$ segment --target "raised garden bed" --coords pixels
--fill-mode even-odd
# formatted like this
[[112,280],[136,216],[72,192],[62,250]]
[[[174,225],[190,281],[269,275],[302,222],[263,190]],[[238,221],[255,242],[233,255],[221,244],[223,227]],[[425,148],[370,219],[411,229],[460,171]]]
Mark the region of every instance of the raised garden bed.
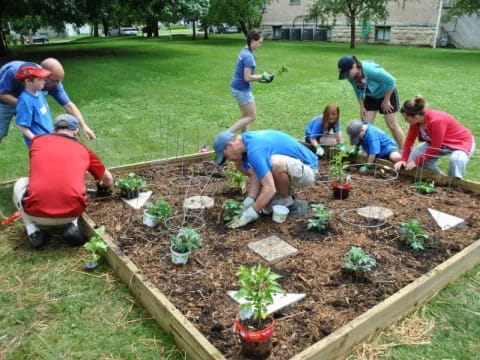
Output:
[[[234,321],[238,306],[225,292],[238,289],[235,273],[241,264],[250,265],[260,263],[283,276],[279,281],[287,292],[308,294],[304,300],[276,314],[277,322],[271,359],[305,359],[314,358],[331,359],[343,356],[356,344],[368,336],[371,331],[387,325],[426,300],[435,292],[479,262],[480,254],[478,214],[476,210],[480,204],[480,197],[472,192],[480,192],[480,187],[476,183],[456,182],[471,190],[466,191],[443,185],[433,197],[419,196],[409,191],[413,180],[406,178],[384,181],[354,180],[350,197],[345,200],[333,200],[330,183],[321,181],[296,195],[313,203],[321,203],[334,212],[329,231],[324,236],[306,229],[308,216],[288,219],[284,224],[274,223],[270,217],[264,217],[242,229],[228,230],[223,224],[221,204],[227,199],[242,199],[240,192],[225,182],[225,174],[210,163],[206,154],[174,160],[170,165],[167,161],[135,165],[116,170],[118,174],[133,171],[145,178],[154,198],[162,197],[171,203],[181,222],[170,222],[171,230],[162,225],[153,229],[142,224],[142,210],[134,210],[116,197],[99,199],[91,198],[86,221],[91,234],[93,226],[105,225],[110,236],[105,237],[111,248],[106,257],[139,300],[166,331],[172,332],[177,342],[193,358],[209,359],[226,357],[238,358],[239,340],[234,331]],[[201,213],[190,213],[205,222],[195,222],[203,239],[203,247],[193,254],[189,263],[183,267],[174,266],[169,259],[169,237],[181,224],[183,199],[194,195],[207,195],[215,198],[215,206]],[[376,257],[377,269],[361,280],[341,274],[342,257],[352,246],[359,246]],[[400,242],[397,229],[400,223],[416,218],[434,239],[433,246],[421,253],[412,253]],[[270,264],[248,248],[247,244],[272,235],[276,235],[297,249],[297,253]],[[390,208],[394,214],[384,225],[371,227],[355,226],[344,221],[354,209],[372,204]],[[466,219],[465,225],[443,232],[426,209],[431,208]],[[437,176],[437,184],[449,181]],[[320,172],[326,172],[327,166],[322,163]]]

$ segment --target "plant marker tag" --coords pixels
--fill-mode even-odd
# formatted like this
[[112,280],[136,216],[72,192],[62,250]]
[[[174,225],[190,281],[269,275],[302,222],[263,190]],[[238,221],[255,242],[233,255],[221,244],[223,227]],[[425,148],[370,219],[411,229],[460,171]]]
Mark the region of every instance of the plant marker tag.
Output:
[[[284,294],[272,293],[273,300],[273,304],[267,306],[267,314],[271,314],[283,308],[299,301],[305,298],[306,294],[294,293],[288,293]],[[247,302],[244,298],[239,299],[233,298],[238,291],[227,291],[228,295],[239,304],[243,304]],[[244,314],[248,319],[248,314]]]
[[446,230],[456,226],[464,222],[465,220],[452,215],[429,208],[428,209],[429,212],[442,230]]
[[286,242],[276,236],[271,236],[261,240],[254,242],[248,244],[248,247],[268,261],[274,261],[292,254],[297,252],[297,249],[291,246]]
[[122,198],[121,199],[126,203],[135,209],[140,209],[146,202],[150,197],[152,195],[152,191],[147,191],[145,192],[140,192],[138,197],[137,198],[129,199],[129,200]]

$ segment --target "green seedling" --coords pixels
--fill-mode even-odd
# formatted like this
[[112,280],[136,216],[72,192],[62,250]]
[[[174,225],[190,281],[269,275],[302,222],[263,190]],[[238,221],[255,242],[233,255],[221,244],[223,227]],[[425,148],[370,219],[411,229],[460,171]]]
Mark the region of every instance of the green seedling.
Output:
[[170,240],[173,247],[177,252],[184,253],[196,250],[202,246],[201,236],[193,229],[189,228],[181,228],[175,236],[171,236]]
[[223,217],[225,222],[228,222],[242,215],[243,209],[243,204],[240,202],[233,200],[225,200],[223,204],[222,203],[222,208],[226,210],[226,212]]
[[428,194],[437,192],[436,191],[436,190],[433,182],[429,183],[423,182],[418,182],[414,183],[414,185],[415,188],[418,192]]
[[225,174],[227,175],[227,181],[231,184],[236,188],[241,190],[245,185],[245,175],[239,171],[235,168],[229,168],[225,170]]
[[404,242],[408,245],[411,250],[416,251],[421,251],[425,250],[425,247],[431,245],[432,241],[431,237],[424,233],[417,220],[412,220],[400,224],[399,229],[400,236],[400,240]]
[[308,223],[307,228],[310,229],[315,229],[318,231],[326,230],[328,227],[329,221],[332,215],[332,211],[326,210],[322,204],[312,204],[312,209],[315,213],[314,218],[308,220]]
[[239,282],[241,286],[239,290],[235,295],[235,299],[242,299],[246,300],[246,303],[240,305],[238,310],[254,314],[253,315],[253,319],[257,320],[259,324],[261,320],[267,318],[267,306],[273,303],[273,293],[284,293],[284,290],[282,289],[277,281],[281,276],[275,273],[271,272],[270,268],[264,268],[259,264],[249,267],[242,265],[236,274],[239,278]]
[[136,174],[132,172],[120,179],[115,181],[115,186],[116,186],[123,190],[130,191],[140,189],[146,186],[146,181],[142,178],[136,175]]
[[146,212],[151,215],[158,218],[159,220],[163,220],[172,215],[172,211],[171,207],[169,203],[163,199],[159,199],[154,203],[150,202],[146,202]]
[[289,70],[288,66],[284,65],[282,65],[278,68],[279,69],[273,72],[276,75],[280,75],[284,73],[289,71]]
[[108,246],[103,240],[100,235],[104,233],[105,232],[105,228],[106,227],[102,226],[95,230],[95,231],[97,235],[92,237],[89,241],[84,244],[84,247],[86,250],[91,252],[90,259],[87,261],[96,262],[100,259],[100,253],[105,253],[106,249],[107,251]]
[[349,156],[348,155],[347,153],[341,151],[337,151],[332,157],[332,158],[329,165],[329,171],[334,180],[340,183],[343,183],[348,182],[348,179],[345,168],[346,164],[343,159]]
[[376,261],[374,257],[367,254],[359,247],[352,246],[348,253],[344,257],[344,261],[341,268],[347,269],[360,276],[371,271],[376,265]]

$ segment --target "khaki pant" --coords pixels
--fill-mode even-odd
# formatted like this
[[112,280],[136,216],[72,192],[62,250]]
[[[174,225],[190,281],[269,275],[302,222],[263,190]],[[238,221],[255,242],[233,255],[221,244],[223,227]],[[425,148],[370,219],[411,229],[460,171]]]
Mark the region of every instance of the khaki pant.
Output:
[[286,158],[286,164],[287,172],[290,177],[291,181],[291,186],[298,188],[303,188],[308,186],[314,183],[317,171],[317,169],[314,169],[302,163],[300,160],[292,158]]

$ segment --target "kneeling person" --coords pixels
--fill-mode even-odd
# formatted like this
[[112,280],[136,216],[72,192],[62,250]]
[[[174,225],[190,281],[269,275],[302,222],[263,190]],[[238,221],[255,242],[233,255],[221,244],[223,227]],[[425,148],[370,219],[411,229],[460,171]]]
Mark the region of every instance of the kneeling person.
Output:
[[22,215],[30,243],[35,248],[41,248],[49,238],[48,228],[63,225],[68,225],[64,233],[64,241],[73,246],[82,245],[86,240],[79,231],[77,221],[87,206],[85,174],[88,170],[101,186],[107,189],[113,188],[113,177],[94,153],[76,139],[79,134],[79,122],[73,115],[65,114],[56,118],[54,129],[55,133],[35,136],[32,141],[30,151],[30,178],[21,178],[15,183],[13,199],[15,205]]
[[274,205],[282,205],[288,207],[293,205],[293,199],[289,192],[290,187],[306,187],[314,182],[318,165],[317,156],[291,136],[276,130],[262,130],[260,131],[251,131],[238,135],[225,131],[217,135],[214,141],[214,147],[217,157],[216,164],[220,165],[226,160],[233,161],[237,169],[249,177],[249,183],[248,195],[244,202],[244,210],[242,215],[227,225],[232,229],[243,226],[259,217],[258,212],[266,208],[270,208]]

